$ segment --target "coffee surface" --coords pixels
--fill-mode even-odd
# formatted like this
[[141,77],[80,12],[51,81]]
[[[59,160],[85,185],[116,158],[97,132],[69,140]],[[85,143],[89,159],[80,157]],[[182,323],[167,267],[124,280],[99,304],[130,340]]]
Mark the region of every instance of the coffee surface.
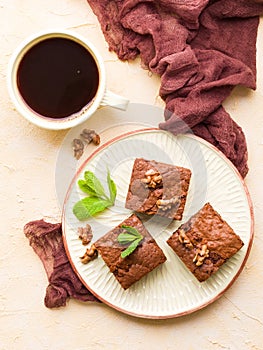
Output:
[[85,106],[90,103],[95,96],[99,85],[99,71],[93,56],[84,47],[72,40],[64,38],[50,38],[42,41],[35,45],[25,54],[20,63],[18,68],[17,81],[19,91],[23,98],[30,108],[44,117],[57,118],[63,118],[78,112]]

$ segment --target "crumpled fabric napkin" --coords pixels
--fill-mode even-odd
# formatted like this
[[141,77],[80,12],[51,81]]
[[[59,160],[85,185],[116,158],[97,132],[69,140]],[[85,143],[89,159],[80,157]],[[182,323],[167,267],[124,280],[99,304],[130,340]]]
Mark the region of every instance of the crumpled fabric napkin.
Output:
[[165,120],[159,127],[176,134],[190,131],[210,142],[223,152],[233,163],[244,178],[248,171],[247,160],[247,150],[245,137],[240,127],[232,120],[230,116],[222,106],[222,102],[228,97],[234,87],[240,84],[252,89],[256,88],[256,41],[259,19],[258,15],[263,14],[263,0],[191,0],[187,1],[177,0],[170,1],[166,0],[87,0],[92,9],[97,16],[110,50],[115,51],[119,58],[123,60],[133,59],[140,54],[143,65],[151,71],[161,76],[160,95],[166,103]]
[[[232,119],[222,106],[222,103],[236,85],[241,84],[255,90],[256,74],[256,62],[255,49],[259,14],[263,13],[263,0],[168,0],[87,0],[100,21],[103,32],[111,50],[115,51],[121,60],[133,59],[140,54],[143,65],[161,77],[160,95],[166,103],[165,120],[160,126],[162,129],[169,130],[175,134],[191,130],[217,147],[235,164],[243,178],[248,171],[246,142],[242,130]],[[45,305],[50,308],[64,306],[69,297],[84,301],[99,301],[86,288],[79,279],[70,265],[64,248],[60,223],[56,224],[47,223],[43,220],[36,220],[25,225],[24,232],[34,250],[43,263],[49,282],[46,292]]]
[[89,292],[79,279],[73,270],[67,257],[63,242],[61,224],[59,223],[54,224],[45,222],[44,220],[36,220],[28,223],[24,226],[24,234],[29,240],[30,244],[43,263],[48,278],[49,284],[46,289],[46,293],[44,301],[46,307],[50,308],[54,308],[66,305],[66,302],[69,297],[75,298],[82,301],[98,301],[98,299]]

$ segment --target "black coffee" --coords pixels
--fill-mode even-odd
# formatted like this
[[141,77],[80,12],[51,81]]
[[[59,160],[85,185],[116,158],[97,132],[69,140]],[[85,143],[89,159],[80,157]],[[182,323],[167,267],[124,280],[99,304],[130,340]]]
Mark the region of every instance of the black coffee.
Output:
[[31,48],[24,56],[18,68],[17,80],[18,88],[23,98],[30,108],[41,115],[46,117],[57,118],[63,118],[69,116],[74,113],[78,112],[92,100],[96,94],[99,82],[99,74],[98,69],[93,57],[84,47],[70,39],[62,38],[51,38],[42,41]]

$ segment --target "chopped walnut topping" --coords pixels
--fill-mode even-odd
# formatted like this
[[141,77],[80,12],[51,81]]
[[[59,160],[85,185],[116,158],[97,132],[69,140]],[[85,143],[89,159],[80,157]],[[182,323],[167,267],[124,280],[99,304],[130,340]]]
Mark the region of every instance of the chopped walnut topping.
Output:
[[74,156],[78,161],[82,155],[84,150],[84,146],[83,142],[79,139],[74,139],[73,142],[73,146]]
[[150,169],[145,172],[145,176],[151,176],[159,174],[159,172],[158,171],[153,169]]
[[87,264],[89,262],[93,260],[98,257],[98,252],[94,244],[92,244],[92,246],[86,250],[85,254],[81,257],[80,256],[81,261],[83,264]]
[[85,227],[79,227],[78,229],[78,233],[79,237],[82,241],[83,246],[84,245],[88,245],[91,241],[93,237],[91,226],[88,224],[87,223]]
[[187,248],[193,248],[193,245],[190,240],[185,233],[186,232],[182,229],[179,229],[178,232],[179,235],[178,238],[180,242],[180,243],[184,244]]
[[179,204],[179,198],[177,197],[175,197],[173,198],[165,200],[167,199],[161,199],[157,200],[156,204],[158,208],[164,211],[171,209],[174,204]]
[[162,181],[162,177],[159,172],[153,169],[150,169],[145,172],[145,178],[144,178],[141,180],[147,187],[152,188],[156,188],[157,184],[160,184]]
[[99,145],[100,143],[100,136],[94,131],[96,130],[90,129],[84,129],[80,135],[84,141],[88,144],[92,142],[96,145]]
[[197,249],[197,251],[195,256],[193,260],[193,262],[194,262],[196,266],[201,266],[203,263],[205,259],[205,258],[209,257],[209,249],[208,251],[207,246],[208,245],[204,244],[201,249]]

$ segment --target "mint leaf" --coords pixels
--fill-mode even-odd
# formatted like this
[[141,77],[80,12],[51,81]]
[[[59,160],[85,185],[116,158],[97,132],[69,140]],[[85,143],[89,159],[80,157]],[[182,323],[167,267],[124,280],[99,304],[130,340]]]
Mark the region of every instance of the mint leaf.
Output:
[[112,203],[114,203],[116,198],[117,192],[117,188],[115,183],[111,178],[109,170],[108,169],[107,176],[107,180],[110,196],[110,201],[111,199]]
[[129,246],[121,253],[121,257],[124,258],[131,254],[137,247],[140,242],[142,241],[143,237],[136,228],[132,227],[133,226],[122,225],[121,227],[126,231],[121,233],[120,233],[117,238],[117,239],[119,243],[124,245],[129,244]]
[[107,198],[103,187],[100,181],[95,175],[94,173],[90,171],[86,171],[84,174],[84,178],[87,186],[90,190],[91,191],[93,191],[97,197],[102,197]]
[[120,226],[125,229],[128,233],[129,234],[134,237],[133,238],[133,239],[137,238],[141,238],[142,236],[137,229],[131,226],[124,225]]
[[85,180],[79,180],[78,183],[79,188],[84,192],[92,196],[96,196],[96,192],[87,184]]
[[120,233],[117,238],[118,242],[123,245],[128,244],[134,241],[135,239],[136,238],[128,233]]
[[135,250],[138,246],[142,239],[141,238],[137,238],[139,239],[135,239],[123,252],[122,250],[121,257],[123,258],[127,257],[129,255],[133,252],[135,251]]
[[89,171],[85,171],[84,176],[84,180],[80,179],[78,182],[79,187],[83,192],[88,194],[89,196],[79,201],[75,204],[73,208],[73,212],[79,220],[84,220],[92,216],[115,204],[114,203],[116,198],[117,190],[116,185],[111,178],[108,170],[107,176],[107,180],[110,196],[110,198],[107,196],[102,185],[100,181],[93,172]]
[[90,215],[89,212],[86,207],[82,202],[81,200],[74,205],[73,210],[74,215],[81,221],[86,219],[91,216]]
[[79,201],[74,205],[73,210],[74,215],[80,220],[84,220],[88,218],[89,217],[93,216],[98,213],[101,212],[110,206],[111,206],[111,202],[109,200],[105,200],[97,197],[87,197]]

